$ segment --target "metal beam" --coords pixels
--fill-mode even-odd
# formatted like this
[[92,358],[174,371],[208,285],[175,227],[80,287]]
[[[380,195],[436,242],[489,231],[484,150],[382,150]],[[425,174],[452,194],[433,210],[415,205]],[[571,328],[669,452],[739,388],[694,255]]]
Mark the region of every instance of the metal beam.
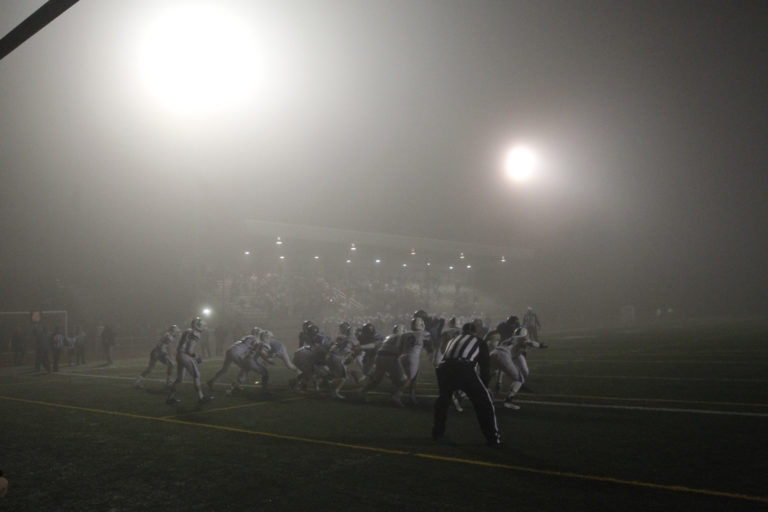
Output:
[[8,33],[0,41],[0,61],[2,59],[76,3],[79,0],[49,0],[43,5]]

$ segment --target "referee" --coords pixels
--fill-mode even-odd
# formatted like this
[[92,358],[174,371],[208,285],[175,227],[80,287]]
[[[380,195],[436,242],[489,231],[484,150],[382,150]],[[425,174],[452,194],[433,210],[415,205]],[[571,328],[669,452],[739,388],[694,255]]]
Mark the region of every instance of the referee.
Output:
[[[453,392],[460,390],[466,394],[472,403],[482,431],[488,446],[499,448],[502,444],[492,399],[487,387],[490,377],[489,349],[486,342],[477,336],[475,323],[465,323],[462,328],[462,333],[449,340],[442,360],[436,369],[439,391],[439,395],[434,406],[434,420],[432,435],[434,441],[442,439],[445,433],[447,413]],[[479,376],[475,367],[479,365]]]

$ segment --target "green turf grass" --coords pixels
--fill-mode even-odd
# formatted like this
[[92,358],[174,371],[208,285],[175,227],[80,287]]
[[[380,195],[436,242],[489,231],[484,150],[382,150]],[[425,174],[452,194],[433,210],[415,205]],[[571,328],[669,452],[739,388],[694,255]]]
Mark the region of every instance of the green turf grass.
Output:
[[[145,366],[145,358],[120,361],[113,367],[66,367],[53,377],[13,368],[0,371],[0,465],[11,484],[8,496],[0,502],[0,510],[26,511],[267,510],[590,510],[765,510],[767,506],[768,444],[768,329],[758,324],[690,325],[579,333],[583,338],[549,337],[550,349],[529,351],[530,385],[536,392],[518,394],[519,411],[497,409],[506,448],[497,451],[486,448],[469,404],[464,413],[449,412],[447,436],[456,443],[436,445],[429,439],[435,380],[425,358],[419,387],[420,405],[398,408],[390,403],[384,382],[370,404],[362,401],[353,390],[345,390],[347,401],[332,400],[323,393],[295,394],[286,386],[290,373],[281,366],[271,367],[274,396],[267,400],[254,385],[241,396],[226,397],[222,391],[235,375],[234,369],[218,382],[215,401],[199,407],[190,382],[181,385],[177,395],[183,402],[173,408],[164,404],[164,368],[157,368],[142,390],[133,389],[132,380]],[[220,359],[202,364],[204,381],[218,369]]]

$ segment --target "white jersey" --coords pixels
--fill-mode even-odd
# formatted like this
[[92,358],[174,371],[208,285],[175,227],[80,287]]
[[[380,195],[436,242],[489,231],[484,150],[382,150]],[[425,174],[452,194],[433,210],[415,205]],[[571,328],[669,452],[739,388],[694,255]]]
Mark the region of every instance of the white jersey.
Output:
[[406,375],[409,379],[413,379],[417,376],[419,369],[421,353],[425,345],[425,342],[431,340],[431,336],[429,332],[425,330],[411,331],[406,332],[401,335],[402,342],[401,349],[403,356],[402,364]]
[[513,336],[513,337],[500,341],[492,352],[494,351],[505,352],[509,353],[512,358],[518,357],[525,354],[525,350],[529,348],[540,348],[540,343],[529,339],[527,336]]
[[162,337],[157,343],[153,350],[156,355],[170,355],[170,346],[175,340],[175,335],[170,332],[166,332]]
[[197,344],[200,340],[201,332],[195,329],[189,328],[182,335],[177,348],[177,354],[184,354],[193,357],[196,355],[195,350]]

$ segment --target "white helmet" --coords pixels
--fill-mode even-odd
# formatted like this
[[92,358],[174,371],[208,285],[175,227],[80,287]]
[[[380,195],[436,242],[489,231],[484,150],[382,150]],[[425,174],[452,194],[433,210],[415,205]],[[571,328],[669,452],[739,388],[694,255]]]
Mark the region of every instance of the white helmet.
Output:
[[518,337],[528,337],[528,330],[524,327],[519,327],[514,331],[514,335]]
[[392,334],[398,335],[403,333],[404,331],[405,330],[403,325],[401,324],[395,324],[393,327]]

